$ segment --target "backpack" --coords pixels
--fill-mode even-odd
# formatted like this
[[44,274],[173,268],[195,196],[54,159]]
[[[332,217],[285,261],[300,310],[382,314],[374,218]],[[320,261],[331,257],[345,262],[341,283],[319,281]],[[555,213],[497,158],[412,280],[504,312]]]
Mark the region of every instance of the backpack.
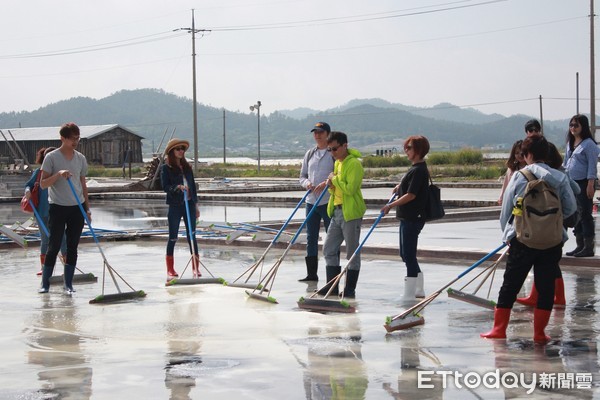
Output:
[[562,241],[563,237],[563,219],[561,201],[554,188],[542,179],[539,179],[530,171],[526,169],[518,170],[528,180],[523,197],[517,198],[517,204],[513,210],[515,231],[516,231],[517,240],[528,247],[543,250],[559,245]]

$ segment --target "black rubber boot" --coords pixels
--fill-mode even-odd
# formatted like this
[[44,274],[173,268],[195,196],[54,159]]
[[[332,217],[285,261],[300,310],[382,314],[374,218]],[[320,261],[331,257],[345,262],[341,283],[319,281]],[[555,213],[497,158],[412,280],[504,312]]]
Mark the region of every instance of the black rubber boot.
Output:
[[71,294],[75,291],[72,284],[75,268],[75,266],[70,266],[72,265],[65,264],[64,269],[64,287],[65,293],[70,295]]
[[[317,291],[317,293],[322,295],[326,295],[331,285],[330,281],[332,281],[335,277],[341,273],[341,266],[326,266],[327,283],[324,287]],[[330,294],[333,295],[338,295],[338,284],[336,284]]]
[[582,235],[577,235],[575,236],[576,240],[576,247],[574,250],[564,253],[568,256],[573,256],[577,253],[581,251],[584,247],[584,239]]
[[574,254],[574,257],[593,257],[595,254],[595,237],[585,237],[584,240],[584,245],[583,249],[579,252]]
[[318,257],[316,256],[306,256],[305,259],[307,270],[307,275],[305,278],[297,280],[300,282],[303,282],[318,281],[318,277],[317,273],[318,269]]
[[53,271],[54,268],[46,265],[45,264],[42,268],[42,282],[41,286],[38,290],[38,293],[48,293],[49,291],[50,283],[50,279],[52,275]]
[[355,298],[355,290],[359,275],[360,271],[358,270],[352,270],[348,269],[346,275],[346,283],[344,289],[340,295],[340,297],[349,298]]

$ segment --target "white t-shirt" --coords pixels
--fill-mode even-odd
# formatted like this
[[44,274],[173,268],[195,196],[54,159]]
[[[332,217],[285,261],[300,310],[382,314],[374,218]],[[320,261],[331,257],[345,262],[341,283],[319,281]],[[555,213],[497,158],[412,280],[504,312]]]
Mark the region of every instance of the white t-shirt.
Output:
[[[70,179],[75,189],[79,202],[83,203],[85,200],[80,178],[87,175],[88,168],[87,161],[84,155],[77,151],[74,151],[74,157],[70,160],[66,159],[60,149],[56,149],[46,155],[42,164],[41,170],[46,172],[50,175],[54,175],[61,170],[69,170],[73,176]],[[48,188],[48,199],[50,204],[55,204],[63,206],[70,206],[79,205],[66,179],[60,177],[53,185]]]

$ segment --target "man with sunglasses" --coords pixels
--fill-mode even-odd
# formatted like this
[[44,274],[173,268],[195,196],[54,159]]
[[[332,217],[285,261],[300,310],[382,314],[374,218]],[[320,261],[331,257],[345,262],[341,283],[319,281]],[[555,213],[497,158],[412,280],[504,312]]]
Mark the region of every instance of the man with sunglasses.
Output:
[[[331,282],[341,271],[339,252],[342,242],[346,242],[346,260],[350,258],[359,245],[362,218],[366,210],[366,206],[362,195],[361,188],[364,171],[360,159],[361,155],[359,151],[349,148],[347,136],[344,132],[332,131],[327,138],[328,149],[335,159],[334,170],[330,173],[326,182],[330,193],[327,210],[331,220],[323,248],[323,252],[326,263],[327,282]],[[348,298],[354,298],[361,262],[359,253],[348,266],[344,291],[339,295]],[[325,294],[329,289],[331,283],[319,290],[319,294]],[[337,294],[338,290],[337,285],[331,292]]]
[[532,135],[537,134],[543,135],[540,122],[536,119],[530,119],[530,120],[526,122],[524,126],[525,132],[528,137]]
[[300,174],[300,183],[303,188],[311,191],[306,200],[306,215],[308,215],[315,206],[316,208],[306,223],[307,229],[307,240],[306,255],[305,259],[307,271],[307,276],[299,281],[304,282],[318,281],[318,244],[321,221],[322,219],[326,233],[330,222],[330,218],[327,213],[327,205],[329,198],[329,194],[324,195],[319,204],[315,204],[322,191],[326,188],[326,181],[329,175],[333,171],[334,159],[327,150],[327,139],[328,135],[331,131],[329,124],[322,122],[318,122],[311,131],[313,135],[316,145],[307,151],[304,157]]

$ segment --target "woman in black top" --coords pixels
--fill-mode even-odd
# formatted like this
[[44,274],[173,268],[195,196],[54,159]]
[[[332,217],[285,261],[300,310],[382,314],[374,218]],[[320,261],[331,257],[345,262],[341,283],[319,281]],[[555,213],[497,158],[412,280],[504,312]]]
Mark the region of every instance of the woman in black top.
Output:
[[383,207],[381,211],[387,214],[392,207],[397,207],[397,217],[400,221],[399,234],[399,253],[407,268],[403,300],[412,300],[425,297],[423,275],[417,259],[417,253],[418,237],[425,224],[425,208],[427,197],[427,190],[429,182],[429,174],[424,157],[429,153],[430,145],[427,138],[423,136],[409,136],[404,143],[404,150],[408,158],[413,164],[401,181],[393,190],[398,196],[396,200]]

